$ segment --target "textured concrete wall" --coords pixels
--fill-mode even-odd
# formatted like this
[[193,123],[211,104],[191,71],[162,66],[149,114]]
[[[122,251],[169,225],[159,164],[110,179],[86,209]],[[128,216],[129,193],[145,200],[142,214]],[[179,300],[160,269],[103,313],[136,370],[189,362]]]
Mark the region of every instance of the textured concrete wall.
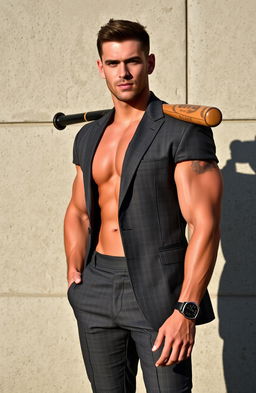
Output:
[[[73,138],[80,126],[71,126],[61,133],[53,128],[50,121],[56,111],[71,113],[110,107],[111,102],[103,81],[98,76],[95,66],[96,56],[95,41],[98,28],[111,17],[137,19],[147,27],[151,37],[151,47],[157,58],[157,67],[151,78],[151,88],[161,98],[174,103],[188,102],[219,106],[223,110],[224,122],[214,131],[220,163],[225,183],[222,226],[222,242],[210,289],[217,318],[209,325],[198,327],[196,344],[193,352],[194,366],[194,393],[251,393],[255,391],[253,374],[256,357],[255,348],[256,329],[255,302],[256,184],[255,140],[256,130],[255,72],[256,60],[255,24],[256,4],[254,0],[241,1],[235,0],[170,0],[130,2],[80,0],[69,1],[1,0],[0,40],[1,44],[0,77],[1,117],[0,121],[2,174],[0,186],[1,209],[1,271],[0,366],[1,372],[0,391],[4,393],[83,393],[91,391],[84,371],[74,316],[66,298],[66,270],[63,243],[63,218],[70,195],[74,169],[71,163]],[[137,392],[145,392],[140,371]]]

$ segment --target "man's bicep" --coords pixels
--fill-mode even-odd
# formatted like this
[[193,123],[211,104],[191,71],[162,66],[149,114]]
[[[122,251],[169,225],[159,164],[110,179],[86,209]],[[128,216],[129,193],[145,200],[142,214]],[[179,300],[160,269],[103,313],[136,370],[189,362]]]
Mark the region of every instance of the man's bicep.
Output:
[[174,176],[177,188],[179,202],[182,214],[187,222],[193,225],[197,222],[209,218],[216,221],[219,221],[220,210],[222,190],[222,178],[218,167],[216,161],[206,161],[193,160],[189,161],[184,161],[177,164],[175,169]]
[[83,174],[81,167],[78,165],[76,165],[76,172],[77,170],[76,176],[73,183],[72,190],[72,195],[70,203],[71,206],[75,209],[81,214],[87,214],[86,202],[85,197]]

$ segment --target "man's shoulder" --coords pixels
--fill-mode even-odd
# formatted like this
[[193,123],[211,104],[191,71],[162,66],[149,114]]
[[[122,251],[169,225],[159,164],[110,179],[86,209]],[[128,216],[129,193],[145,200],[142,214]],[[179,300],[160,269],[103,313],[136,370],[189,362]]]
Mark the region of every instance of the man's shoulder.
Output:
[[111,110],[107,110],[105,114],[101,117],[96,120],[94,120],[82,126],[82,128],[77,132],[76,136],[76,140],[78,141],[83,140],[90,136],[89,135],[93,134],[94,130],[104,128],[108,123],[113,115],[114,111],[113,107]]
[[162,117],[163,117],[165,126],[169,129],[173,131],[173,130],[177,130],[179,133],[188,129],[193,128],[198,128],[203,129],[208,128],[210,127],[201,126],[201,125],[179,119],[165,113],[164,113],[163,109],[163,105],[165,104],[169,104],[168,102],[158,97],[152,92],[151,93],[150,108],[151,110],[154,114],[158,112],[158,117],[160,113]]
[[201,133],[212,136],[212,131],[210,127],[198,124],[197,124],[177,118],[174,117],[163,112],[164,122],[164,126],[166,130],[170,132],[179,139],[185,134],[190,133],[197,133],[201,134]]
[[163,143],[171,143],[172,148],[171,149],[175,163],[188,160],[214,160],[218,162],[218,160],[215,154],[216,149],[215,146],[212,129],[209,127],[184,121],[173,117],[163,112],[163,104],[167,103],[153,95],[150,103],[149,114],[154,121],[162,121],[161,128],[161,134]]
[[185,121],[181,119],[176,118],[163,112],[164,118],[167,126],[172,127],[174,127],[180,130],[185,130],[191,127],[197,127],[198,125],[191,122]]
[[75,140],[77,144],[84,143],[89,136],[90,136],[92,131],[94,130],[96,125],[97,125],[98,120],[96,120],[82,126],[78,131],[75,136]]
[[88,123],[84,125],[80,128],[76,134],[76,137],[79,139],[84,137],[82,136],[85,136],[94,126],[94,122],[89,122],[91,123]]

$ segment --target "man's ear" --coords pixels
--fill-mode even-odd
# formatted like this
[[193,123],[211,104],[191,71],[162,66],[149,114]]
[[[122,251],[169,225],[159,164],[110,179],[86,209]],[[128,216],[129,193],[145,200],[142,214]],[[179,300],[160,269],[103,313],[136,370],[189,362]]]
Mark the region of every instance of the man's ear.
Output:
[[99,58],[97,61],[97,66],[100,74],[103,79],[105,79],[105,76],[102,62]]
[[154,71],[155,65],[155,56],[154,54],[150,54],[148,57],[148,74],[150,74]]

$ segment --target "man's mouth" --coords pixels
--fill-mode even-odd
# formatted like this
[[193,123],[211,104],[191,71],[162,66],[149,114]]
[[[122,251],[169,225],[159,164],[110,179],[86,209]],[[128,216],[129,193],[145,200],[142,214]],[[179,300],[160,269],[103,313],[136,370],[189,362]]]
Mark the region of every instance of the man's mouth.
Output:
[[130,88],[133,84],[134,83],[125,82],[127,83],[118,84],[117,86],[121,88]]

